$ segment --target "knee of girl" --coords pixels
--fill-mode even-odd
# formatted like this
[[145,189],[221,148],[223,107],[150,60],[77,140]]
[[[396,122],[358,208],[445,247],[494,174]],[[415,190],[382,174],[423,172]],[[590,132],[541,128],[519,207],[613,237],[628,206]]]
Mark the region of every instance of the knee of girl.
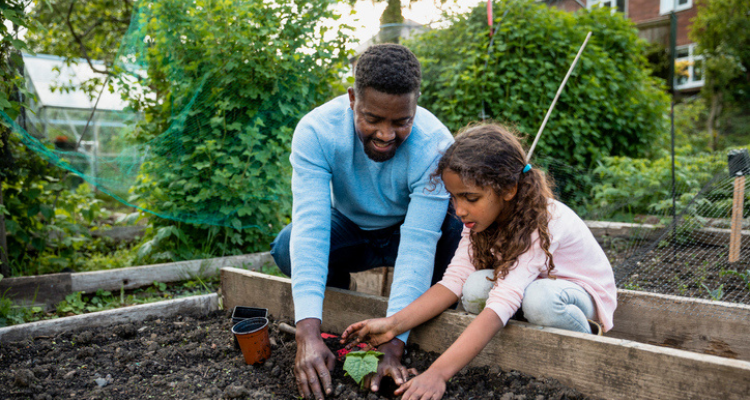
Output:
[[522,304],[522,308],[525,319],[534,324],[541,325],[548,325],[555,320],[555,316],[560,313],[558,309],[559,304],[555,300],[555,296],[551,296],[552,292],[545,284],[544,280],[539,280],[532,283],[526,288]]
[[549,326],[555,321],[555,314],[551,304],[547,304],[535,301],[524,301],[522,304],[523,316],[528,322],[536,325]]
[[469,276],[464,284],[462,292],[462,305],[465,311],[475,314],[479,314],[485,307],[489,293],[494,284],[490,279],[494,276],[494,270],[480,270],[473,273]]

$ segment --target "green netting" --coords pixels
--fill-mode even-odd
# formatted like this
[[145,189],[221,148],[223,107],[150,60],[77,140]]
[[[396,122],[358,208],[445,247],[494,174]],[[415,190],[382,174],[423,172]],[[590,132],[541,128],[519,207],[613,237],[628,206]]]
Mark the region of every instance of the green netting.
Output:
[[[81,144],[70,149],[51,146],[57,132],[35,133],[34,121],[24,127],[2,115],[28,147],[50,162],[73,173],[124,203],[163,218],[192,223],[269,230],[269,224],[275,224],[274,231],[288,213],[290,202],[288,153],[293,129],[301,116],[333,94],[343,82],[348,61],[346,27],[338,32],[327,31],[326,22],[335,17],[329,0],[317,0],[288,2],[159,0],[139,3],[118,53],[110,82],[132,105],[121,112],[109,111],[106,117],[128,127],[118,132],[100,132],[96,141],[91,133],[94,127],[101,128],[101,121],[93,118],[84,137],[67,141]],[[108,151],[95,155],[84,150],[85,144],[95,140],[97,148],[106,147]],[[86,121],[89,115],[77,115],[76,120]],[[46,114],[47,121],[57,118]]]

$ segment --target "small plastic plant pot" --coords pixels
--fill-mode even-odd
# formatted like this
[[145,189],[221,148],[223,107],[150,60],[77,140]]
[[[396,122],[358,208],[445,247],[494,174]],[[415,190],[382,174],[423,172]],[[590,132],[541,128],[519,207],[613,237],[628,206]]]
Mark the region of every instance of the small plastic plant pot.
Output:
[[268,330],[268,319],[264,317],[256,317],[243,320],[232,327],[232,332],[237,340],[245,360],[246,364],[261,364],[271,357],[271,349]]
[[[249,318],[253,318],[260,317],[267,318],[268,314],[268,309],[264,308],[260,308],[241,306],[235,306],[232,313],[232,325],[235,325],[240,322]],[[240,350],[239,344],[235,336],[233,339],[235,349]]]
[[236,324],[241,321],[250,318],[260,317],[267,318],[268,316],[268,309],[264,308],[260,308],[240,306],[235,306],[233,310],[232,317],[232,325]]

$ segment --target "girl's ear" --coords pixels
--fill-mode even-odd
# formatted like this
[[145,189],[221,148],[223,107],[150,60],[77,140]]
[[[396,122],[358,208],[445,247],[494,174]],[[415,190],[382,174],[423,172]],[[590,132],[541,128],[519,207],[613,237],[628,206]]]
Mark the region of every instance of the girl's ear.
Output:
[[517,184],[515,184],[505,192],[502,196],[503,200],[507,202],[511,200],[516,196],[517,192]]

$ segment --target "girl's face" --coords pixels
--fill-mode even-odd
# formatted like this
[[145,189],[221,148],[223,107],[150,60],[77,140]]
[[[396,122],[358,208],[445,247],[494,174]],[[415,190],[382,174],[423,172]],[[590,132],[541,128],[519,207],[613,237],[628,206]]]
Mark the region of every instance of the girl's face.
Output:
[[495,222],[503,221],[509,216],[511,209],[508,202],[513,199],[517,190],[516,185],[501,196],[497,195],[491,187],[482,187],[464,182],[457,173],[447,170],[442,173],[442,179],[446,188],[451,195],[451,200],[457,215],[468,228],[475,232],[482,232]]

